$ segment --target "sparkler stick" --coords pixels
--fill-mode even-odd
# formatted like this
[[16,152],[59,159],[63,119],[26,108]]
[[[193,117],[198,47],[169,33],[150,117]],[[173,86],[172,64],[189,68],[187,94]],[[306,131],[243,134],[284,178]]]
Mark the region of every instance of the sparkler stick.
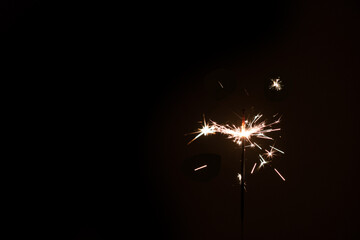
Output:
[[[244,199],[245,175],[245,163],[244,159],[245,151],[245,138],[243,135],[241,139],[242,143],[242,148],[240,164],[241,181],[240,186],[240,191],[241,197],[240,201],[241,221],[241,240],[245,239],[244,238],[244,207],[245,201],[244,203],[245,197]],[[242,126],[241,127],[243,131],[245,128],[245,111],[243,108],[242,122]]]

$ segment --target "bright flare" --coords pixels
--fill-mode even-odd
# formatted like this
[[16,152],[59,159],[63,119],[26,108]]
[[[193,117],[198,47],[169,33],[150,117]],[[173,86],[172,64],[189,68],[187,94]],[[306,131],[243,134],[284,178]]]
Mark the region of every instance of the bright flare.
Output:
[[271,79],[270,78],[271,82],[269,89],[276,89],[274,90],[278,91],[282,90],[283,85],[281,83],[280,78],[275,78],[277,79]]
[[188,141],[188,145],[198,138],[203,135],[206,136],[210,134],[212,134],[216,132],[213,126],[208,125],[205,119],[205,116],[203,116],[203,123],[202,128],[200,128],[195,132],[191,133],[193,134],[197,134],[195,133],[199,134],[194,137],[196,138],[193,138],[189,143]]

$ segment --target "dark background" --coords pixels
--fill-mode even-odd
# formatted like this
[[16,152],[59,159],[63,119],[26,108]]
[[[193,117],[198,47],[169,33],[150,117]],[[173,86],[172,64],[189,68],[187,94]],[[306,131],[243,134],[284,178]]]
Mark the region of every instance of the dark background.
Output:
[[[240,121],[235,114],[245,108],[248,115],[260,112],[269,120],[274,113],[282,114],[282,133],[276,145],[287,153],[272,162],[287,180],[283,182],[270,167],[248,176],[245,212],[245,239],[359,239],[358,141],[359,39],[359,5],[353,1],[330,2],[296,1],[244,2],[231,6],[224,3],[196,5],[189,3],[116,5],[82,2],[5,1],[1,3],[2,80],[10,85],[4,89],[9,95],[4,105],[11,109],[10,119],[20,133],[14,137],[21,143],[8,162],[15,162],[9,170],[14,172],[6,186],[13,192],[15,207],[10,207],[15,228],[12,235],[24,234],[45,239],[110,239],[143,237],[161,239],[238,239],[240,235],[239,185],[237,180],[239,149],[222,135],[202,138],[187,146],[191,136],[183,135],[195,130],[203,115],[221,123]],[[197,155],[211,153],[221,157],[219,165],[209,165],[205,177],[191,176],[184,171]],[[280,94],[267,91],[269,78],[280,76],[286,88]],[[255,153],[246,153],[247,173],[256,159]],[[219,78],[224,84],[224,90],[217,85]],[[204,157],[200,157],[203,162],[211,161]]]

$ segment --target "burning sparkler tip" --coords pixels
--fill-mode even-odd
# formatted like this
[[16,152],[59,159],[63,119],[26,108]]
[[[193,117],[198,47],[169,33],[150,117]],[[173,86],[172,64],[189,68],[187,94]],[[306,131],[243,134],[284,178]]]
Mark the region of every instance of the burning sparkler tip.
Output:
[[[188,145],[200,137],[218,133],[226,135],[230,139],[237,144],[244,146],[243,150],[245,151],[245,147],[249,147],[254,148],[255,146],[263,152],[259,156],[260,164],[255,163],[250,173],[253,174],[256,168],[259,169],[270,163],[270,159],[277,155],[277,153],[285,154],[285,152],[275,147],[270,145],[270,149],[265,149],[264,145],[261,146],[251,139],[253,138],[272,140],[274,139],[266,135],[264,135],[276,131],[280,131],[280,128],[272,128],[272,126],[279,123],[281,117],[277,120],[268,124],[264,121],[260,121],[263,115],[258,113],[254,118],[249,119],[245,119],[245,109],[242,110],[242,116],[236,115],[242,119],[242,122],[240,126],[232,124],[228,124],[222,125],[215,122],[211,120],[207,121],[203,113],[203,121],[201,121],[201,127],[196,131],[191,134],[197,134],[188,144]],[[240,181],[245,181],[244,177],[239,173],[237,177],[242,185],[244,183]],[[208,166],[204,165],[194,169],[195,172]],[[280,176],[283,181],[286,179],[274,168],[275,172]],[[273,115],[275,118],[278,114]]]

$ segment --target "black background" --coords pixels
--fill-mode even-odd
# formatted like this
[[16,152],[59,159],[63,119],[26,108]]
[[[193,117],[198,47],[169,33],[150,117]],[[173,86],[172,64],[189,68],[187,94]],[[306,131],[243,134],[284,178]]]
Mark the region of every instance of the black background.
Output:
[[[191,136],[183,136],[196,129],[203,115],[221,123],[239,121],[235,114],[245,107],[247,114],[262,112],[268,120],[275,113],[282,114],[282,134],[277,143],[286,153],[272,163],[286,178],[285,183],[268,167],[247,178],[245,239],[359,239],[358,123],[359,57],[359,5],[354,1],[328,2],[298,1],[244,2],[231,6],[224,3],[204,4],[185,3],[117,5],[82,2],[49,3],[40,1],[10,1],[1,3],[2,79],[10,86],[3,89],[10,94],[4,105],[12,110],[9,116],[17,132],[12,136],[22,144],[14,150],[7,172],[12,173],[5,184],[13,194],[10,223],[15,225],[14,236],[25,233],[31,236],[52,239],[111,239],[143,237],[161,239],[238,239],[240,222],[239,187],[236,177],[238,149],[221,135],[202,138],[187,146]],[[183,172],[185,162],[197,155],[208,153],[221,155],[219,172],[206,181],[198,181]],[[279,75],[286,88],[280,95],[270,93],[267,89],[269,79]],[[255,162],[256,155],[249,151],[246,161]],[[224,79],[224,91],[216,83],[217,78]]]

